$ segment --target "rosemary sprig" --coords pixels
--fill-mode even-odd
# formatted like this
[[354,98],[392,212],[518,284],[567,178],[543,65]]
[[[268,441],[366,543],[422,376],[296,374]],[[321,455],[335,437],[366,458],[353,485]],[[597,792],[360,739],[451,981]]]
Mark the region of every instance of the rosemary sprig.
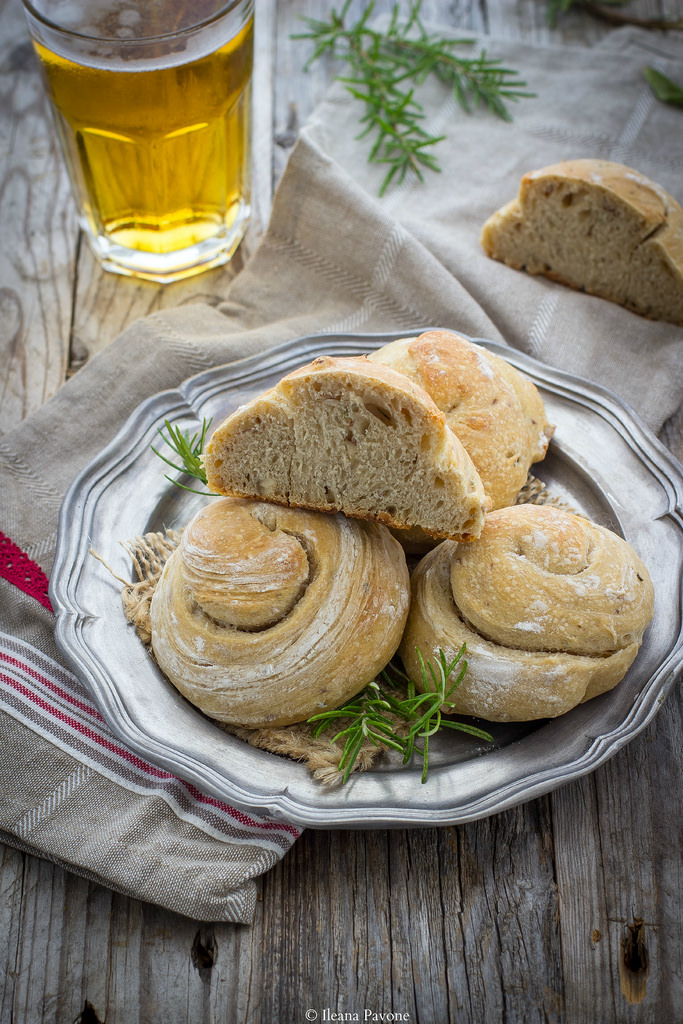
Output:
[[[206,486],[207,478],[201,459],[207,433],[212,420],[203,419],[201,429],[191,437],[188,429],[184,432],[166,418],[165,425],[168,436],[164,434],[162,428],[157,428],[159,434],[163,441],[178,457],[182,463],[182,467],[176,464],[153,446],[152,451],[170,467],[180,473],[185,473],[198,480]],[[211,493],[207,490],[201,491],[187,486],[166,474],[165,478],[174,484],[193,493],[207,495]]]
[[[428,775],[430,738],[442,728],[451,728],[490,742],[494,739],[488,732],[471,725],[443,718],[443,710],[454,708],[452,696],[464,677],[467,667],[464,644],[450,663],[441,649],[436,664],[425,662],[418,648],[423,692],[418,692],[414,682],[393,664],[380,674],[384,687],[375,679],[359,694],[340,708],[312,716],[308,721],[317,724],[313,736],[317,737],[335,722],[344,726],[331,741],[345,740],[338,768],[343,774],[343,783],[348,780],[364,742],[369,739],[375,746],[384,746],[402,753],[405,765],[416,752],[422,756],[422,784],[426,782]],[[398,677],[405,687],[405,696],[401,697],[396,690],[396,681],[391,674]],[[450,678],[459,664],[459,671],[454,681]]]
[[407,18],[400,22],[398,3],[394,5],[388,28],[383,33],[370,28],[368,23],[374,8],[374,2],[368,4],[359,20],[353,26],[345,23],[351,0],[346,0],[341,11],[332,10],[329,21],[305,18],[309,31],[291,37],[311,41],[315,48],[305,67],[325,55],[345,61],[349,68],[348,76],[338,76],[351,94],[365,104],[365,115],[360,119],[364,127],[359,139],[374,132],[376,137],[368,158],[370,162],[386,164],[390,167],[379,190],[382,195],[391,182],[401,183],[409,171],[423,181],[422,169],[441,170],[431,149],[445,137],[430,134],[423,125],[425,117],[423,108],[416,98],[414,88],[432,73],[452,87],[454,97],[465,110],[482,103],[503,119],[512,120],[505,102],[534,95],[524,90],[526,83],[518,78],[517,72],[501,66],[500,61],[487,57],[485,50],[470,59],[453,53],[458,46],[473,46],[473,40],[450,38],[427,32],[420,18],[421,0],[411,2]]

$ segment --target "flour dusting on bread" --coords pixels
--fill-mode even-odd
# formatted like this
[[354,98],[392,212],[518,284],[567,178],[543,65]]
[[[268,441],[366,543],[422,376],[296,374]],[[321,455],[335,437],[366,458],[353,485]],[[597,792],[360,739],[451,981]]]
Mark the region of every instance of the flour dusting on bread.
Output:
[[531,380],[498,355],[452,331],[432,330],[416,337],[397,340],[378,349],[369,357],[372,361],[386,365],[407,377],[426,391],[445,416],[448,426],[459,439],[476,467],[492,509],[512,504],[527,480],[530,465],[544,459],[554,429],[548,420],[540,393]]
[[523,721],[556,716],[618,684],[635,658],[653,613],[653,587],[646,567],[630,545],[614,533],[564,510],[542,505],[517,505],[490,513],[480,538],[470,546],[444,542],[424,557],[413,573],[411,606],[399,653],[410,676],[419,680],[418,648],[425,659],[434,659],[442,648],[449,659],[466,643],[468,670],[454,698],[458,712],[495,721]]

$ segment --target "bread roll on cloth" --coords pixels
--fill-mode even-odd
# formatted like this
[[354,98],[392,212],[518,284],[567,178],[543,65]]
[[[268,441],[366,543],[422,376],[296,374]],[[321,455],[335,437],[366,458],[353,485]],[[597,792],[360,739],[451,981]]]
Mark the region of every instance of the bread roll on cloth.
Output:
[[453,332],[435,329],[417,337],[398,340],[380,348],[370,355],[370,359],[384,364],[408,377],[425,390],[445,415],[448,426],[459,439],[471,458],[481,478],[484,489],[493,509],[512,504],[526,481],[530,466],[545,457],[553,428],[548,422],[542,397],[533,383],[503,359]]
[[487,503],[480,477],[461,443],[448,427],[443,413],[424,390],[403,375],[364,356],[343,358],[321,357],[285,376],[274,388],[235,411],[215,431],[206,448],[204,459],[209,488],[216,493],[262,499],[285,505],[327,511],[380,522],[401,529],[420,525],[430,536],[463,540],[479,536]]
[[493,214],[482,227],[481,242],[486,254],[515,268],[546,276],[561,283],[617,303],[645,317],[683,326],[683,211],[677,201],[659,185],[632,168],[614,162],[595,159],[575,159],[530,172],[521,179],[518,196]]
[[409,607],[409,576],[402,548],[382,525],[226,497],[207,505],[187,525],[158,582],[151,603],[152,648],[158,664],[170,681],[189,701],[216,720],[247,727],[283,726],[304,720],[316,713],[339,706],[369,683],[397,651]]
[[647,569],[630,545],[616,534],[581,517],[548,505],[517,505],[490,513],[480,539],[467,546],[445,541],[422,559],[412,576],[412,604],[400,651],[407,673],[419,685],[421,677],[416,647],[425,659],[436,660],[441,648],[450,659],[466,644],[467,673],[453,696],[456,712],[493,721],[523,721],[555,717],[618,684],[636,656],[653,613],[654,593]]

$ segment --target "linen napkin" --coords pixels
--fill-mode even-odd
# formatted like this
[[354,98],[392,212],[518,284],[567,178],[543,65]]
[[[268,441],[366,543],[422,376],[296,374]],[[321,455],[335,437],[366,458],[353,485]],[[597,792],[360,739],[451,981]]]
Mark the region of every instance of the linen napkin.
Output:
[[71,379],[51,400],[0,441],[0,839],[123,892],[203,920],[250,921],[254,912],[255,879],[285,853],[300,832],[294,826],[224,805],[128,752],[104,723],[83,682],[68,671],[55,643],[46,585],[53,561],[60,503],[72,479],[111,439],[142,400],[202,370],[263,351],[294,337],[323,332],[416,331],[425,326],[440,326],[507,343],[614,389],[656,430],[679,406],[683,389],[681,328],[642,319],[606,302],[516,272],[483,256],[478,240],[482,222],[515,193],[523,172],[566,157],[594,156],[628,162],[683,200],[683,113],[655,101],[641,75],[646,63],[675,78],[683,51],[683,37],[619,31],[596,49],[539,47],[508,40],[484,40],[488,54],[517,69],[536,98],[520,101],[510,125],[481,110],[469,117],[456,106],[442,83],[426,83],[421,93],[429,127],[448,133],[437,154],[443,170],[420,183],[411,180],[378,199],[381,170],[367,165],[368,142],[356,139],[361,109],[340,84],[334,85],[295,146],[277,191],[269,229],[258,251],[215,308],[198,303],[152,315],[134,324]]

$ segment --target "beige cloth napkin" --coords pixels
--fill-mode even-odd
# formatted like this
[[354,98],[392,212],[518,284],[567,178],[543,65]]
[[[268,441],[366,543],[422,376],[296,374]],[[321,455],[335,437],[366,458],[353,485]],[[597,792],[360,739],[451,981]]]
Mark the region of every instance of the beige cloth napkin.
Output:
[[[683,112],[654,101],[641,75],[644,64],[654,64],[673,78],[679,72],[683,38],[620,31],[596,49],[536,47],[511,41],[486,40],[488,53],[517,69],[537,96],[514,107],[515,121],[509,125],[482,111],[468,118],[439,84],[426,85],[423,94],[429,124],[449,135],[438,151],[443,171],[376,198],[380,172],[366,164],[367,142],[357,141],[359,108],[340,84],[334,86],[297,143],[277,192],[270,227],[262,245],[216,310],[200,303],[153,315],[136,323],[12,433],[0,438],[0,531],[49,575],[53,560],[60,503],[73,477],[111,438],[143,399],[207,368],[262,351],[288,339],[317,332],[413,331],[425,326],[441,326],[508,343],[615,390],[655,429],[681,404],[683,329],[642,319],[607,303],[516,272],[486,259],[477,242],[483,219],[515,194],[522,172],[562,158],[591,155],[631,163],[683,200]],[[52,613],[5,579],[0,579],[0,684],[0,838],[123,891],[200,919],[250,920],[254,906],[254,878],[282,856],[298,832],[265,819],[239,822],[226,807],[210,819],[200,793],[189,793],[178,780],[153,778],[154,766],[135,765],[119,750],[116,770],[107,759],[116,745],[79,682],[66,673],[54,641]]]
[[[629,164],[662,185],[683,205],[683,111],[656,101],[641,72],[649,63],[680,82],[683,56],[683,32],[667,37],[629,30],[614,33],[594,49],[540,48],[507,40],[478,40],[507,67],[517,68],[535,97],[510,106],[515,121],[506,123],[483,111],[472,117],[463,112],[441,83],[431,82],[421,90],[429,129],[448,138],[434,151],[443,170],[421,184],[414,179],[376,199],[387,167],[366,164],[367,140],[358,140],[358,109],[338,83],[311,117],[282,186],[267,242],[251,270],[268,278],[287,251],[287,283],[300,310],[311,306],[311,284],[325,291],[323,315],[308,322],[329,330],[362,331],[431,323],[506,342],[544,361],[615,390],[655,431],[678,408],[683,390],[683,329],[647,321],[601,299],[580,294],[541,278],[528,276],[487,259],[478,241],[485,218],[515,196],[523,173],[566,158],[591,156]],[[262,304],[251,275],[244,275],[232,291],[232,298],[257,317]]]

